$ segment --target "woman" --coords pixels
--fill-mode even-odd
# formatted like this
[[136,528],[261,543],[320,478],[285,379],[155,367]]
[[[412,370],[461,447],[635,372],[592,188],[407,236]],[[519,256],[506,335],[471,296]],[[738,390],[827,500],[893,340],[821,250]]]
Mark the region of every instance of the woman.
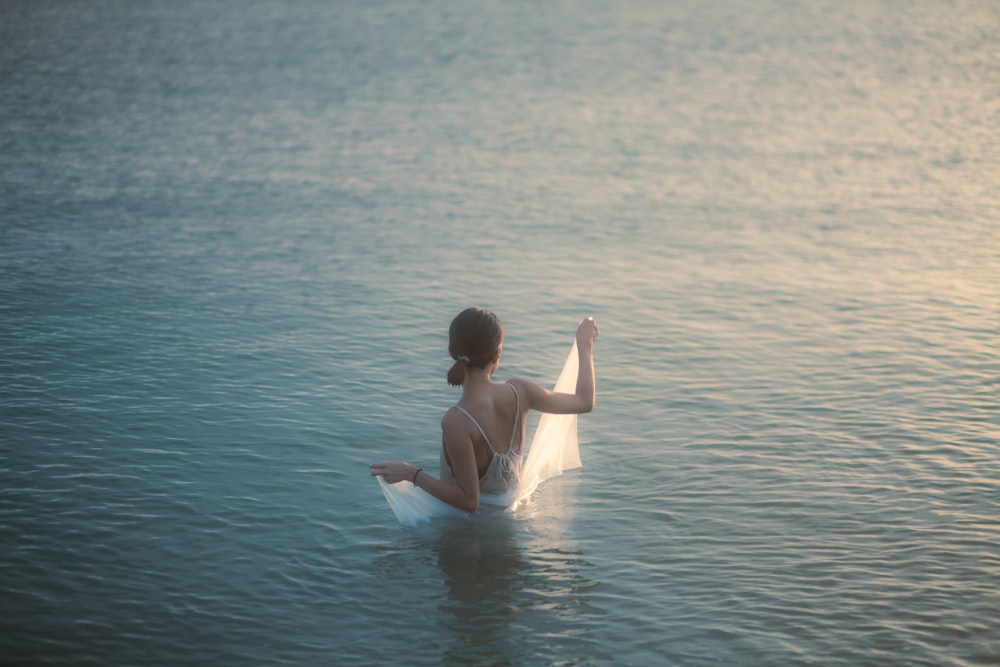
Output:
[[443,437],[439,479],[405,462],[391,461],[371,465],[371,475],[383,477],[390,485],[406,479],[443,502],[470,513],[478,509],[481,493],[502,494],[517,485],[520,473],[525,436],[525,419],[529,410],[560,414],[579,414],[591,411],[595,404],[595,379],[593,359],[593,343],[600,333],[593,318],[584,319],[577,329],[576,338],[579,356],[579,370],[575,394],[557,393],[528,380],[512,379],[504,383],[493,382],[492,376],[499,366],[502,353],[503,329],[495,313],[479,308],[468,308],[454,319],[449,329],[449,352],[455,361],[448,373],[448,384],[463,387],[461,400],[446,412],[441,422]]

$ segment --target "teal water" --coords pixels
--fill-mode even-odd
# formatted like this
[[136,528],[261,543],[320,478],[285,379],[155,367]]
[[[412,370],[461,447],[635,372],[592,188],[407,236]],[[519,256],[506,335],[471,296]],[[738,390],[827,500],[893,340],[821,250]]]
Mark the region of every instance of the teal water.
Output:
[[[1000,662],[1000,233],[1000,134],[1000,9],[989,2],[675,2],[563,3],[309,2],[6,2],[0,8],[0,651],[4,664],[585,665],[986,665]],[[508,328],[501,375],[553,381],[581,316],[598,318],[598,408],[579,423],[584,468],[547,483],[526,510],[406,531],[397,525],[366,466],[389,456],[435,466],[441,414],[458,396],[445,384],[447,324],[472,303],[496,309]]]

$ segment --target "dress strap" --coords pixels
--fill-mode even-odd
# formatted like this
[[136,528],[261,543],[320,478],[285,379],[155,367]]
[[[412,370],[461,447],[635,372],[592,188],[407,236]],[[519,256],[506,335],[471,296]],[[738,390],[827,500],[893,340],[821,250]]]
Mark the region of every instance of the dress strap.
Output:
[[520,406],[518,393],[514,385],[508,383],[514,394],[516,403],[514,424],[511,436],[510,445],[508,451],[513,451],[515,441],[520,429],[519,430],[520,420]]
[[489,440],[483,428],[476,418],[462,406],[455,404],[457,405],[453,406],[469,418],[477,428],[483,437],[491,452],[496,453]]

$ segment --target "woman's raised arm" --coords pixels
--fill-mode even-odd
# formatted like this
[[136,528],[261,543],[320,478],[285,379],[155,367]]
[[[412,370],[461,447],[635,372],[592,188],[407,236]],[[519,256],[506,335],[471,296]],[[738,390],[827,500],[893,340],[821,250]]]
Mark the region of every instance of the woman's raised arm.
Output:
[[579,357],[579,368],[576,387],[574,394],[554,392],[536,383],[524,380],[512,380],[522,392],[528,408],[547,413],[560,414],[578,414],[592,411],[596,402],[596,387],[593,354],[593,342],[600,335],[597,325],[593,318],[585,318],[579,326],[576,335],[576,340]]

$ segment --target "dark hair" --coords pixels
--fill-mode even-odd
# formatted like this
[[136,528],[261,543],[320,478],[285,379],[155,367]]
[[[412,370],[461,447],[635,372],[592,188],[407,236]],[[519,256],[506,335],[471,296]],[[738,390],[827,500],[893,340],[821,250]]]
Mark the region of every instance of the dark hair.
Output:
[[448,372],[447,377],[449,384],[453,386],[462,386],[468,378],[468,367],[484,368],[495,359],[503,340],[503,327],[496,315],[488,310],[473,307],[463,311],[452,321],[449,331],[449,352],[455,363]]

